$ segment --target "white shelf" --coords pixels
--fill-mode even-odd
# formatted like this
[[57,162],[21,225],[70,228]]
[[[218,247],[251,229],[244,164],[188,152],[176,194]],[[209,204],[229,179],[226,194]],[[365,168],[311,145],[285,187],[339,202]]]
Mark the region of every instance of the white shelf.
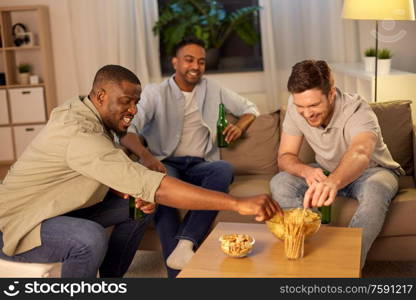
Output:
[[[363,63],[329,63],[334,73],[335,81],[335,85],[345,92],[360,94],[363,98],[370,102],[374,101],[374,95],[375,77],[374,73],[365,71]],[[391,69],[390,73],[385,75],[378,75],[377,80],[377,101],[408,100],[416,101],[416,74],[404,71],[393,69]]]
[[[357,62],[359,63],[332,63],[330,64],[333,70],[335,71],[342,72],[344,73],[352,76],[365,78],[370,79],[374,78],[375,76],[374,72],[368,72],[364,70],[364,65],[365,64]],[[405,75],[415,75],[414,73],[393,69],[391,69],[389,74],[383,75],[378,75],[378,77],[400,76]]]

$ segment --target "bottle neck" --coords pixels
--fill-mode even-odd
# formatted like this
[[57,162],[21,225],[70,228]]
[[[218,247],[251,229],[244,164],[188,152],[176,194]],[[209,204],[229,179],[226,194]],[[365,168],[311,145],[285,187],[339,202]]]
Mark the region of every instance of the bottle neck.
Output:
[[219,119],[224,119],[225,117],[225,109],[223,104],[221,103],[219,106]]

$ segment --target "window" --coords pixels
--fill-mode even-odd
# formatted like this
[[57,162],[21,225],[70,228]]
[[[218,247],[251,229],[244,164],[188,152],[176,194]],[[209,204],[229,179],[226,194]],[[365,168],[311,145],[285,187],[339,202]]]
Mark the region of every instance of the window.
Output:
[[[259,18],[259,14],[257,10],[253,9],[248,13],[249,17],[245,19],[248,24],[244,25],[251,27],[258,39],[253,45],[249,45],[242,40],[234,30],[219,48],[219,50],[210,50],[208,45],[207,60],[210,60],[211,51],[217,51],[219,58],[217,63],[207,65],[207,73],[214,73],[235,72],[263,70]],[[173,72],[170,60],[171,56],[167,49],[167,45],[162,35],[166,32],[170,38],[179,32],[183,35],[197,35],[194,33],[195,27],[191,26],[184,30],[186,24],[198,22],[204,18],[198,16],[197,10],[189,0],[158,0],[159,8],[159,15],[163,15],[166,9],[172,10],[180,15],[179,20],[175,23],[171,23],[161,29],[160,39],[161,51],[160,55],[161,59],[162,74],[167,75]],[[226,16],[238,9],[254,6],[258,6],[258,0],[221,0],[217,1],[197,0],[197,2],[209,5],[216,5],[218,15],[225,12]],[[182,34],[187,30],[192,33]],[[172,4],[176,5],[172,9]]]

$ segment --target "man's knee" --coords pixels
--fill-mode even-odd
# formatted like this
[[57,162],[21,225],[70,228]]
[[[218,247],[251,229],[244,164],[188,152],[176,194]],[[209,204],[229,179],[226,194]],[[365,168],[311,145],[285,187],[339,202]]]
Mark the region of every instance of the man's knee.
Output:
[[221,160],[212,163],[212,171],[215,175],[220,177],[224,179],[225,180],[231,181],[234,175],[234,168],[231,164],[226,161]]
[[73,249],[80,254],[85,254],[98,257],[102,257],[105,255],[108,245],[108,236],[104,228],[99,224],[95,222],[87,220],[85,220],[79,228],[70,235],[71,243],[73,245]]
[[303,179],[299,177],[290,174],[286,172],[280,172],[277,174],[271,179],[270,184],[270,188],[272,192],[279,193],[279,191],[283,191],[288,189],[289,188],[298,187],[296,186],[304,185]]
[[370,179],[363,183],[359,197],[370,204],[376,205],[378,203],[381,205],[389,205],[392,199],[397,192],[398,188],[398,182],[393,179],[389,181]]
[[281,206],[286,208],[299,206],[299,199],[303,197],[303,195],[306,190],[306,184],[303,179],[285,172],[280,172],[271,179],[270,184],[270,188],[272,196],[274,200],[278,201]]

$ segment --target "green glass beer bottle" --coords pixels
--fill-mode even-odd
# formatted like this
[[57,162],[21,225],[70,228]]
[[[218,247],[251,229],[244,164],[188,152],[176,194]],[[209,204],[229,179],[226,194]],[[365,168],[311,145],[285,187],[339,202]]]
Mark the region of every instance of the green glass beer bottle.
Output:
[[223,104],[221,102],[219,105],[219,116],[217,122],[217,143],[220,148],[228,147],[228,143],[225,140],[225,136],[222,132],[224,131],[228,124],[228,121],[226,120],[225,113],[225,109]]
[[[331,221],[331,207],[330,205],[328,206],[323,206],[318,208],[318,209],[321,213],[321,223],[324,224],[329,224]],[[331,173],[327,170],[323,170],[324,175],[329,176],[330,174]]]
[[135,204],[135,199],[134,197],[127,194],[125,194],[124,197],[124,199],[128,199],[129,201],[129,218],[134,220],[138,220],[143,219],[146,215],[142,210],[137,208]]

